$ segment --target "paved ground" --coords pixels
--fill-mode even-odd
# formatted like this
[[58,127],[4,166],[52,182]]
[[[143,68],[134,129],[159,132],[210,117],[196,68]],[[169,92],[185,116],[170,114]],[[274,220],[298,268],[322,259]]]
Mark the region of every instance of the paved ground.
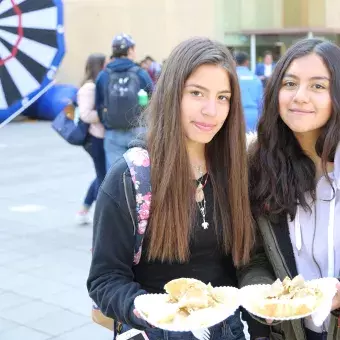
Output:
[[80,227],[75,225],[74,216],[83,197],[88,184],[94,175],[90,159],[81,148],[70,146],[55,134],[48,123],[35,122],[31,123],[11,123],[0,130],[0,301],[0,340],[108,340],[112,338],[110,332],[92,323],[90,316],[91,305],[86,291],[85,284],[90,258],[91,236],[91,227]]

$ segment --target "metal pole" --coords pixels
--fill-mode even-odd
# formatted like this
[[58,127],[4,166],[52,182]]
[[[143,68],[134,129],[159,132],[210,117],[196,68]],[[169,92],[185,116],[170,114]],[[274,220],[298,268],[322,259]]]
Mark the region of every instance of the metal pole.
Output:
[[55,80],[52,80],[41,92],[36,95],[31,99],[26,101],[24,99],[22,105],[19,110],[14,113],[9,117],[6,119],[1,123],[0,124],[0,129],[2,128],[11,121],[18,116],[23,112],[24,112],[26,108],[27,108],[45,93],[56,83]]
[[256,66],[256,35],[254,34],[253,33],[250,37],[250,50],[251,64],[251,68],[252,72],[255,72]]
[[312,39],[314,37],[313,32],[308,32],[308,36],[307,34],[308,39]]

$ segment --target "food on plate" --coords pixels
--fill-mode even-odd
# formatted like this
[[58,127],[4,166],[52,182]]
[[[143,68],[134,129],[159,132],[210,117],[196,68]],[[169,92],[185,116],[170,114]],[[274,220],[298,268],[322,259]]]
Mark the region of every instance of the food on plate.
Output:
[[202,282],[198,280],[181,278],[179,279],[173,280],[166,284],[164,288],[168,295],[169,302],[173,303],[177,303],[179,308],[184,311],[189,313],[192,311],[210,307],[214,307],[218,302],[215,297],[214,288],[209,284],[207,285]]
[[183,297],[183,296],[188,290],[190,288],[202,289],[202,290],[206,289],[207,285],[201,281],[196,279],[183,278],[179,278],[171,281],[167,283],[164,287],[164,288],[170,299],[173,299],[173,301],[177,301]]
[[152,303],[145,305],[142,311],[147,318],[157,324],[168,324],[170,323],[179,325],[188,324],[200,326],[213,322],[214,318],[218,317],[225,314],[227,307],[237,305],[235,290],[231,293],[228,287],[223,287],[213,288],[210,283],[208,285],[198,280],[194,279],[180,278],[168,282],[164,287],[167,294],[163,295],[158,295]]
[[144,312],[145,315],[152,320],[154,320],[158,323],[169,323],[173,322],[175,318],[178,311],[178,306],[174,304],[170,304],[165,302],[163,304],[159,304],[157,307]]
[[273,318],[298,317],[304,315],[306,315],[312,312],[321,304],[323,295],[320,289],[316,286],[311,285],[310,283],[305,281],[301,275],[299,275],[292,279],[287,277],[282,281],[279,279],[274,282],[268,289],[264,290],[262,299],[252,300],[255,302],[254,307],[256,312],[262,315]]

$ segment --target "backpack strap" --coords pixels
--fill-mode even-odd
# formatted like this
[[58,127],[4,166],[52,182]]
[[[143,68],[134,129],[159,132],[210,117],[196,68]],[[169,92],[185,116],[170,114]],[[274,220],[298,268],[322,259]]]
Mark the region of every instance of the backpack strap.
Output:
[[135,234],[135,238],[134,257],[133,264],[136,265],[139,263],[141,257],[143,240],[148,222],[150,212],[151,198],[150,166],[150,161],[148,151],[139,147],[135,147],[128,150],[124,155],[125,161],[126,161],[130,171],[133,184],[135,189],[136,199],[136,208],[138,227]]
[[[104,89],[104,95],[103,102],[104,100],[103,110],[107,111],[108,105],[108,96],[110,80],[112,72],[112,71],[113,70],[106,66],[106,69],[105,67],[104,72],[107,72],[108,79]],[[101,119],[100,119],[101,121],[103,120]]]

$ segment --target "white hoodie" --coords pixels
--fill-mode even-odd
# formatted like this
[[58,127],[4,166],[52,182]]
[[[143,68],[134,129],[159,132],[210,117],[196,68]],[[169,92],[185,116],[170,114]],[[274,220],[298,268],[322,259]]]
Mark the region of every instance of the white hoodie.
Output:
[[[316,200],[313,204],[310,194],[306,194],[306,199],[311,208],[312,212],[306,211],[299,205],[294,222],[288,217],[289,230],[298,272],[307,280],[323,277],[340,277],[340,143],[337,148],[334,163],[334,171],[329,174],[332,183],[332,187],[324,176],[321,177],[316,186]],[[316,327],[310,318],[305,318],[305,325],[306,327],[316,332],[321,332],[327,330],[327,323],[322,327]]]

